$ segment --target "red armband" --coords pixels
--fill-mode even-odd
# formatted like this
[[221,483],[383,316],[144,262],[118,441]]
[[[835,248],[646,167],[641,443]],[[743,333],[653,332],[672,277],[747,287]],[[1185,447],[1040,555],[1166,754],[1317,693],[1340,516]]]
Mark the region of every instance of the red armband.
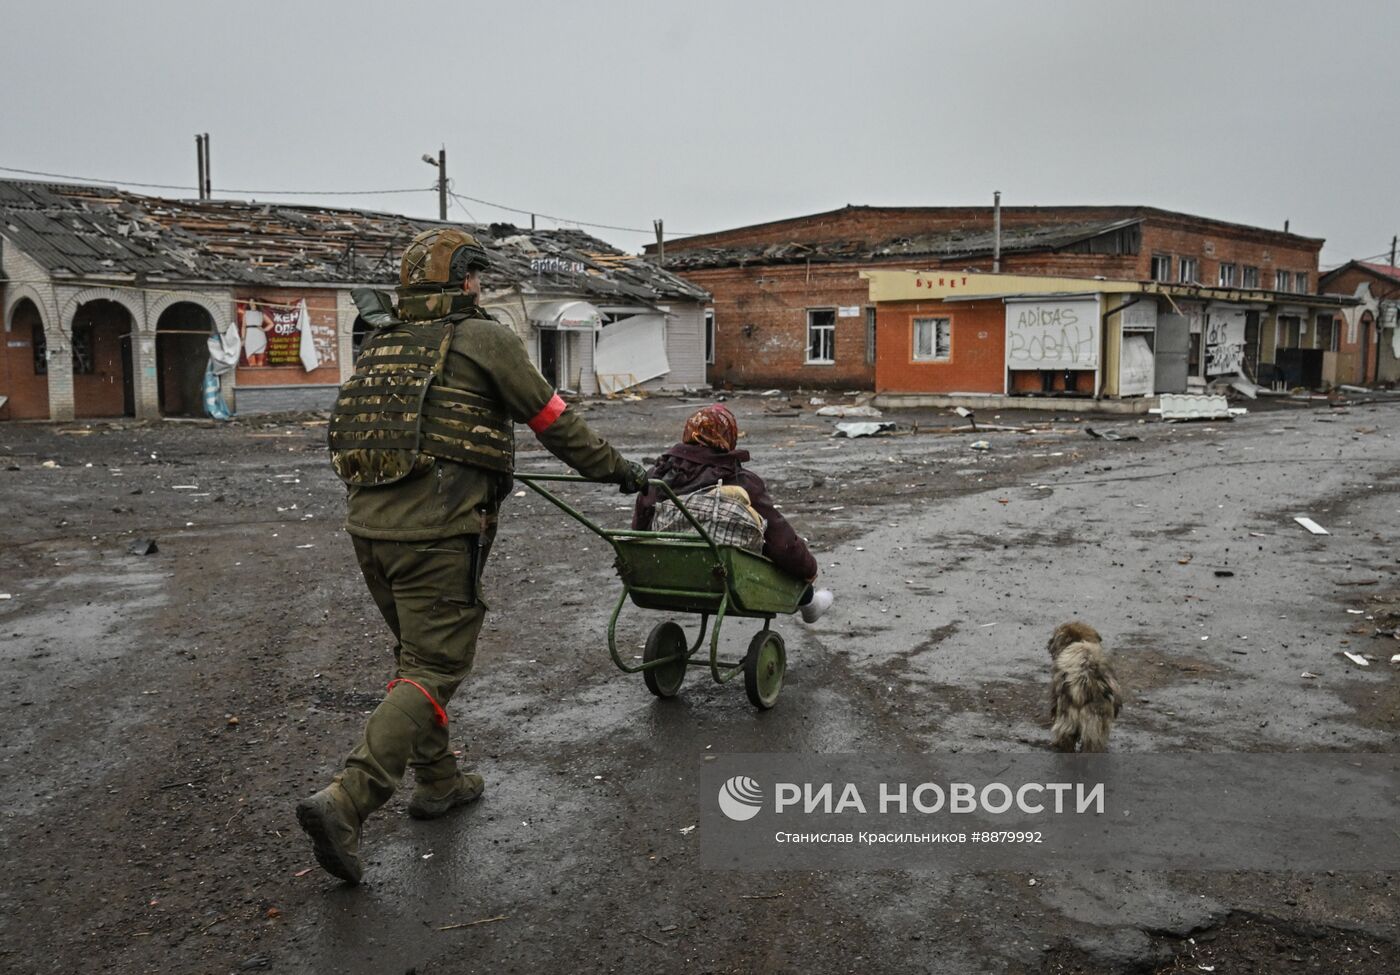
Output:
[[567,409],[567,403],[556,393],[535,416],[528,421],[529,428],[537,435],[541,434],[551,426]]
[[434,717],[435,723],[444,728],[448,726],[448,715],[428,690],[416,681],[406,678],[396,678],[387,685],[386,691],[392,691],[395,686],[401,683],[409,684],[418,690],[429,700],[434,710]]

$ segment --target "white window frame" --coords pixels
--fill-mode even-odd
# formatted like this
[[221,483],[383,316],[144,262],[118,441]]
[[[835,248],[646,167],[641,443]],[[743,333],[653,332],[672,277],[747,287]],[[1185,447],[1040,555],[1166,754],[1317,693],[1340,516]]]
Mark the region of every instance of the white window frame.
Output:
[[[813,308],[806,311],[807,327],[806,331],[805,360],[805,365],[835,365],[835,330],[837,314],[835,308]],[[829,354],[828,358],[812,357],[814,332],[827,332],[826,350]],[[815,315],[830,315],[830,324],[815,324],[813,319]]]
[[706,309],[704,313],[703,324],[705,331],[705,363],[712,366],[716,360],[716,347],[715,314],[714,309]]
[[[911,328],[912,345],[911,354],[912,360],[916,362],[951,362],[952,343],[951,326],[951,316],[920,316],[912,319]],[[927,354],[920,354],[920,327],[924,325],[931,325],[934,329],[931,339],[931,352]],[[946,340],[943,354],[939,354],[939,332],[946,334]]]
[[1233,288],[1238,286],[1238,265],[1232,262],[1220,262],[1218,269],[1218,285],[1223,288]]
[[[1256,290],[1260,287],[1261,274],[1260,269],[1256,266],[1242,266],[1241,271],[1241,288]],[[1254,281],[1250,282],[1251,272]]]
[[1309,278],[1308,272],[1298,271],[1293,273],[1293,289],[1295,293],[1303,294],[1307,293]]
[[1276,268],[1275,273],[1275,292],[1291,292],[1292,288],[1292,272]]
[[[1151,280],[1163,283],[1172,283],[1172,265],[1173,259],[1171,254],[1153,254],[1151,258]],[[1165,268],[1163,272],[1159,274],[1158,269],[1158,262],[1165,262]]]
[[1199,284],[1199,259],[1192,257],[1179,257],[1178,262],[1178,283],[1187,284]]

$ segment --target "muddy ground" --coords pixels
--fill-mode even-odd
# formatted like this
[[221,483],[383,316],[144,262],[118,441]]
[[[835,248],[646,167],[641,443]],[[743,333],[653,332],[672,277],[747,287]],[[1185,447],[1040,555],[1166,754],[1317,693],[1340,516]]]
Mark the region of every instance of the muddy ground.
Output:
[[[1117,654],[1129,701],[1113,739],[1116,750],[1394,750],[1400,715],[1393,632],[1400,594],[1395,536],[1400,504],[1399,404],[1259,408],[1232,423],[1178,425],[1063,414],[1048,433],[936,433],[954,421],[934,413],[898,416],[919,434],[839,442],[826,418],[771,414],[772,399],[734,400],[759,472],[812,543],[839,603],[815,628],[787,620],[789,676],[776,710],[757,714],[740,688],[691,676],[679,699],[659,702],[609,663],[603,636],[617,581],[601,543],[533,496],[511,499],[487,579],[491,614],[472,677],[452,706],[454,739],[489,782],[484,800],[446,822],[411,822],[401,795],[366,826],[367,883],[346,889],[316,870],[291,808],[330,777],[390,675],[389,636],[361,587],[340,522],[344,495],[328,470],[319,421],[0,426],[0,698],[0,970],[7,972],[908,972],[1387,972],[1400,968],[1394,874],[1188,873],[979,874],[845,873],[729,874],[698,869],[695,777],[707,754],[744,751],[1027,750],[1046,742],[1044,640],[1052,623],[1076,614],[1095,622]],[[694,403],[659,399],[588,406],[589,421],[633,457],[655,456]],[[622,519],[626,500],[603,488],[576,495],[592,515]],[[634,646],[652,621],[638,611],[622,623]],[[1291,518],[1309,513],[1333,534],[1309,536]],[[1111,443],[1086,436],[1086,425],[1142,438]],[[548,456],[525,444],[522,467],[549,469]],[[1347,648],[1376,658],[1363,670],[1339,655]],[[155,539],[155,554],[128,554],[134,539]],[[727,642],[738,650],[751,630],[736,622]],[[1050,419],[1002,414],[1002,423]]]

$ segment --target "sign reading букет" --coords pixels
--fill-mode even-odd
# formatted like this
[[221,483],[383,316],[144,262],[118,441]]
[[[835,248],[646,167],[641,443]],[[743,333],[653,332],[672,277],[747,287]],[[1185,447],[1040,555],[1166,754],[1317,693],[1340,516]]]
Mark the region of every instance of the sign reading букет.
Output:
[[990,754],[933,755],[721,755],[700,770],[701,865],[715,869],[908,869],[912,870],[1059,869],[1366,871],[1400,869],[1400,842],[1395,833],[1400,754]]

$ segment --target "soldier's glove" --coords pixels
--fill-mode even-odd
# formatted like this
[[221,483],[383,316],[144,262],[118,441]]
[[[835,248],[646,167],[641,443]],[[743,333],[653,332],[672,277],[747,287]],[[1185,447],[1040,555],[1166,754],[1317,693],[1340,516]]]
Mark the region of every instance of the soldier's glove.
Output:
[[635,494],[645,489],[647,484],[647,470],[642,466],[634,462],[626,462],[623,470],[619,472],[616,479],[620,487],[620,494]]

